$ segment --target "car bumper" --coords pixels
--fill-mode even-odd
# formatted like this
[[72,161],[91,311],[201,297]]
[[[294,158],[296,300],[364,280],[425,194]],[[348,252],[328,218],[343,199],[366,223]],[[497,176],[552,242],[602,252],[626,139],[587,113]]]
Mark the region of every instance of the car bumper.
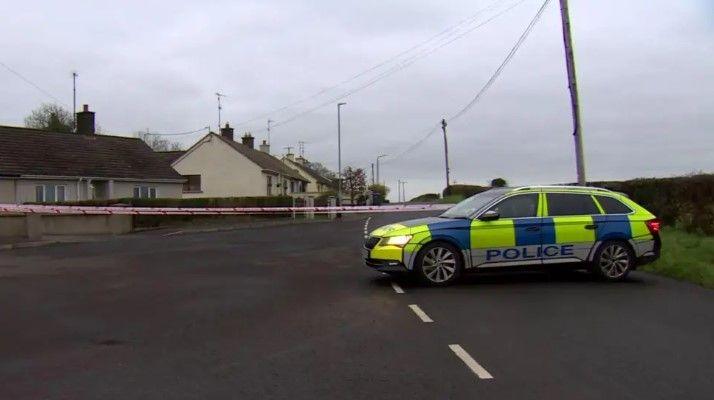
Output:
[[380,272],[393,273],[398,273],[407,272],[407,269],[403,263],[398,261],[392,260],[382,260],[369,258],[365,258],[365,265],[375,270]]
[[654,236],[654,245],[652,251],[647,252],[639,257],[638,256],[637,262],[637,266],[651,263],[655,261],[660,257],[661,247],[661,240],[659,235]]

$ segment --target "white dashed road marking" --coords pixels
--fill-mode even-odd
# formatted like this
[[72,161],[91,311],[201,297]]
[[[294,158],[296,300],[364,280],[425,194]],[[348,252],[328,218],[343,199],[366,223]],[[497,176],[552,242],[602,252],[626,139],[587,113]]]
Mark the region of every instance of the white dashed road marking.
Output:
[[493,379],[493,376],[487,371],[466,352],[460,345],[456,344],[452,344],[448,346],[480,379]]
[[364,227],[364,233],[365,237],[367,237],[369,232],[368,228],[369,224],[370,221],[372,217],[370,215],[365,222]]
[[391,285],[394,290],[397,294],[403,294],[405,293],[403,289],[398,285],[396,283],[392,282]]
[[165,234],[161,235],[165,237],[167,236],[171,236],[179,234],[181,234],[184,232],[181,230],[173,232],[172,232]]
[[415,304],[408,305],[412,310],[422,321],[426,323],[430,323],[434,322],[419,306]]

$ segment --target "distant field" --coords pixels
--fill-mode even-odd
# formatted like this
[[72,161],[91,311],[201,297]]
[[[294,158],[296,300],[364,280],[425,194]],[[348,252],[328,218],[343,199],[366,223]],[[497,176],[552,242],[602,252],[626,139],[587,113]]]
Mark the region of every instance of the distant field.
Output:
[[708,288],[714,288],[714,237],[688,233],[672,227],[665,227],[661,232],[663,244],[661,258],[654,263],[643,266],[642,270],[682,280],[693,282]]

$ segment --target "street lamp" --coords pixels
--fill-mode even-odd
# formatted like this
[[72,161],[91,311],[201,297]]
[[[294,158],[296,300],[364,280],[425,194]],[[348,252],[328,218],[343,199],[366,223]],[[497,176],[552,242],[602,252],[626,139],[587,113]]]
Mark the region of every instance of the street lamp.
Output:
[[337,104],[337,118],[338,148],[338,205],[341,206],[342,204],[342,178],[341,155],[341,106],[346,105],[345,101]]
[[386,154],[382,154],[378,156],[376,160],[376,178],[377,184],[381,184],[380,177],[380,165],[379,160],[384,157],[388,157],[387,156]]

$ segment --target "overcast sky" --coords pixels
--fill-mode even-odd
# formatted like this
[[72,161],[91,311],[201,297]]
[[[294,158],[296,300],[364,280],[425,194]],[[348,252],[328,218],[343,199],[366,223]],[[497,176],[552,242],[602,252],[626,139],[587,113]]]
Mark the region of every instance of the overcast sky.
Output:
[[[236,130],[253,132],[260,142],[268,117],[279,125],[272,130],[272,152],[277,155],[305,140],[307,158],[337,168],[336,98],[361,87],[386,73],[393,73],[343,99],[343,164],[368,168],[379,153],[402,156],[384,161],[381,174],[396,195],[396,179],[406,180],[407,197],[444,188],[443,139],[439,130],[414,150],[404,153],[445,116],[450,116],[467,104],[499,65],[540,6],[542,0],[524,0],[509,11],[502,12],[520,0],[436,1],[401,0],[393,1],[124,1],[98,7],[103,2],[3,1],[4,19],[0,29],[0,60],[72,109],[71,70],[78,70],[78,104],[89,103],[104,133],[126,135],[145,129],[164,133],[183,132],[217,125],[216,90],[225,94],[223,120],[234,124],[258,118]],[[662,176],[714,170],[714,3],[710,0],[571,0],[571,12],[582,107],[587,177],[591,180]],[[572,132],[558,3],[554,0],[504,73],[475,107],[448,126],[452,182],[482,184],[501,176],[514,185],[575,181]],[[52,99],[0,66],[0,125],[20,125],[31,110]],[[423,42],[450,27],[455,27],[440,37],[337,88],[330,88]],[[205,133],[172,137],[188,147]],[[322,91],[319,95],[281,111],[276,110]],[[330,104],[298,118],[292,117],[325,103]],[[494,20],[465,34],[475,26],[496,15]],[[394,73],[394,68],[414,60],[413,64]]]

